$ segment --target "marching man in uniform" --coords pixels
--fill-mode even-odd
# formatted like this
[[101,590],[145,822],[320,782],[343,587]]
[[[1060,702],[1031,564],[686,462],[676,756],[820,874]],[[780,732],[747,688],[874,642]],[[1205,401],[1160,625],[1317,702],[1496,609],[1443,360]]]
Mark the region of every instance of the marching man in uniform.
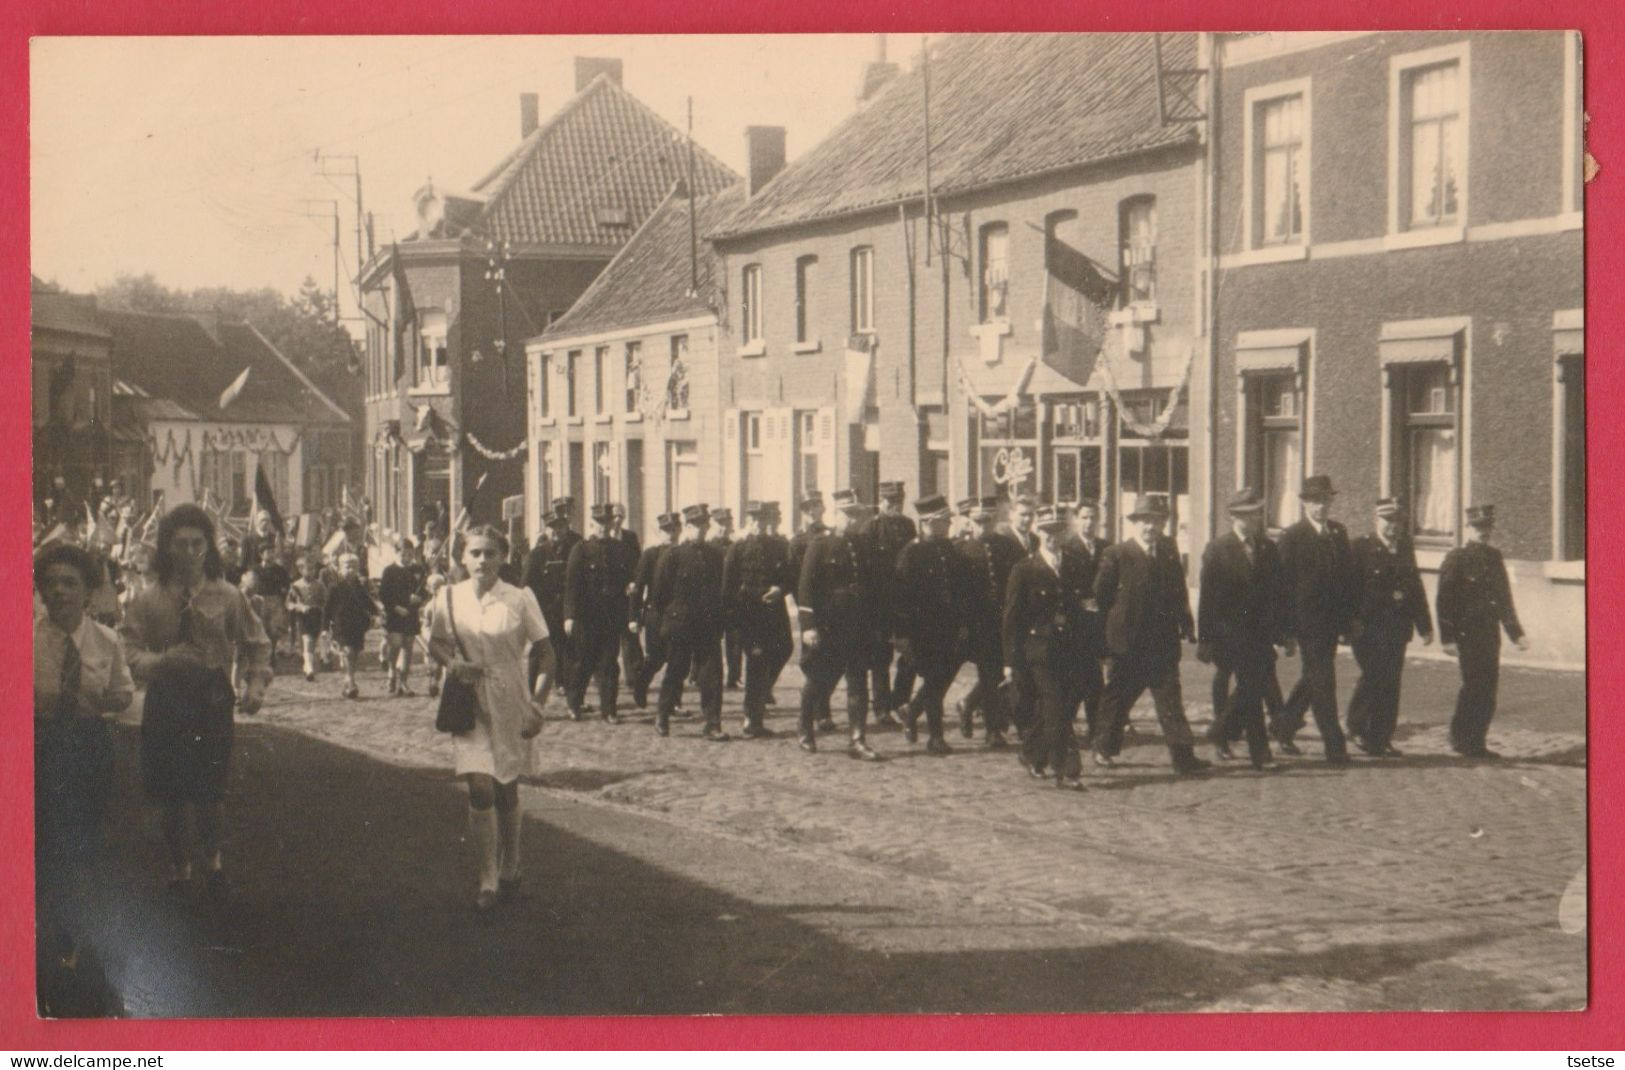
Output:
[[1012,567],[1004,602],[1002,628],[1006,676],[1015,688],[1035,701],[1039,722],[1023,737],[1019,761],[1033,777],[1041,779],[1051,770],[1060,789],[1082,790],[1079,750],[1074,724],[1081,691],[1078,676],[1083,604],[1090,595],[1081,560],[1061,550],[1061,538],[1069,523],[1054,507],[1046,506],[1038,510],[1039,549]]
[[743,649],[745,678],[743,737],[749,739],[767,738],[773,734],[763,725],[771,685],[793,649],[784,599],[790,586],[788,543],[771,530],[779,519],[777,502],[752,502],[747,507],[748,534],[731,545],[724,562],[723,580],[724,600],[730,626],[736,629]]
[[1464,756],[1480,759],[1500,758],[1485,742],[1497,700],[1501,634],[1503,628],[1521,652],[1530,648],[1516,613],[1502,553],[1488,542],[1495,524],[1493,504],[1468,508],[1469,542],[1448,554],[1442,563],[1436,604],[1440,637],[1445,652],[1459,659],[1462,682],[1450,728],[1451,747]]
[[1383,498],[1375,504],[1375,531],[1353,541],[1352,550],[1358,593],[1354,617],[1350,629],[1351,645],[1361,673],[1349,705],[1347,717],[1348,735],[1365,754],[1381,757],[1401,756],[1391,741],[1397,722],[1406,649],[1413,634],[1420,636],[1425,646],[1433,641],[1432,619],[1411,544],[1400,532],[1402,511],[1397,499]]
[[682,526],[681,514],[673,512],[659,515],[656,526],[666,538],[664,542],[654,542],[642,551],[634,571],[628,594],[629,635],[635,642],[641,637],[644,643],[643,655],[637,659],[638,668],[630,680],[634,702],[640,710],[647,706],[648,690],[654,676],[666,663],[666,648],[660,637],[659,617],[652,604],[652,589],[661,559],[672,546],[676,545]]
[[1018,542],[997,530],[998,498],[967,499],[959,505],[977,528],[971,536],[955,544],[971,571],[972,593],[969,614],[970,633],[967,655],[977,669],[977,683],[958,705],[961,735],[969,740],[973,734],[973,717],[978,708],[983,712],[988,746],[999,750],[1008,744],[1004,735],[1010,720],[1008,689],[1002,687],[1005,663],[1000,625],[1009,577],[1014,567],[1024,556]]
[[[737,627],[730,622],[724,629],[725,688],[731,690],[741,687],[742,663],[742,648]],[[719,549],[724,558],[735,543],[733,518],[731,508],[719,507],[711,511],[710,542]]]
[[1176,773],[1187,774],[1206,770],[1210,764],[1194,755],[1194,739],[1184,711],[1179,672],[1181,642],[1195,640],[1195,631],[1183,569],[1174,543],[1161,533],[1169,513],[1161,495],[1139,495],[1128,517],[1136,534],[1105,550],[1094,584],[1095,598],[1105,619],[1106,650],[1112,662],[1102,697],[1101,729],[1093,740],[1095,763],[1106,768],[1114,764],[1132,707],[1144,691],[1151,690],[1158,718]]
[[796,594],[802,637],[801,664],[805,678],[800,707],[800,749],[809,753],[817,752],[814,721],[821,712],[827,717],[829,698],[836,684],[845,678],[850,736],[847,753],[857,760],[876,761],[879,757],[866,743],[868,708],[868,673],[872,661],[876,631],[872,620],[875,607],[863,581],[867,570],[861,556],[868,549],[851,530],[853,520],[864,509],[851,490],[835,493],[835,528],[813,539],[803,558]]
[[684,529],[681,541],[667,551],[660,561],[654,584],[653,603],[660,615],[661,638],[667,649],[668,661],[659,697],[656,725],[659,735],[669,735],[669,720],[678,707],[691,665],[695,667],[705,724],[703,738],[713,741],[728,741],[721,722],[722,692],[722,637],[724,621],[721,548],[705,539],[710,517],[708,506],[702,503],[683,508]]
[[900,481],[881,482],[878,489],[879,511],[862,533],[871,542],[876,572],[872,592],[878,612],[885,614],[885,635],[873,652],[872,687],[877,716],[883,719],[889,715],[899,724],[910,701],[916,678],[916,667],[905,657],[898,657],[894,678],[892,674],[893,644],[889,641],[897,628],[893,596],[897,564],[904,547],[919,537],[916,523],[902,512],[906,486]]
[[593,538],[580,540],[572,550],[566,565],[563,615],[565,632],[571,639],[576,652],[576,675],[566,680],[567,700],[570,710],[581,710],[589,680],[596,678],[600,702],[600,717],[610,724],[618,723],[619,659],[621,636],[627,633],[628,613],[627,592],[637,560],[627,543],[616,535],[613,508],[606,503],[593,505],[590,517],[598,529]]
[[922,537],[904,546],[897,563],[895,591],[898,649],[922,679],[918,699],[907,708],[906,731],[910,743],[917,741],[917,724],[922,708],[928,723],[927,752],[940,756],[952,752],[944,733],[944,699],[962,664],[969,631],[969,611],[973,602],[969,567],[948,536],[953,516],[946,500],[938,494],[915,503],[922,528]]

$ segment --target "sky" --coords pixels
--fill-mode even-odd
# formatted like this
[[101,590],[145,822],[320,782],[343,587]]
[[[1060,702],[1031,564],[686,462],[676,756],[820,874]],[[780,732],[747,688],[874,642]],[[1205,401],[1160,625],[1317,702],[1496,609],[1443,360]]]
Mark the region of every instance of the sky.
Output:
[[[791,159],[812,146],[853,110],[862,67],[876,53],[877,34],[776,36],[458,37],[35,38],[31,48],[32,272],[82,293],[123,273],[152,273],[165,286],[297,289],[307,275],[332,288],[332,212],[340,212],[342,289],[350,288],[356,259],[354,178],[321,176],[320,171],[349,171],[359,155],[363,200],[380,243],[412,231],[411,194],[431,178],[442,188],[466,189],[519,140],[519,94],[537,92],[543,121],[574,93],[573,56],[619,56],[626,88],[682,130],[692,96],[695,140],[742,174],[746,125],[784,125]],[[921,42],[893,35],[887,47],[906,67]]]

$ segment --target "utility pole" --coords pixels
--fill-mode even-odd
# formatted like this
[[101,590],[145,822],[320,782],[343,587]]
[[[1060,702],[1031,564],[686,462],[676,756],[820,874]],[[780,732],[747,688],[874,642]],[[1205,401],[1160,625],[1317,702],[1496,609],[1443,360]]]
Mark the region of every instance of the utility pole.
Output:
[[[367,261],[375,252],[373,244],[370,225],[364,227],[365,214],[361,171],[358,154],[327,154],[318,147],[314,152],[313,160],[317,167],[317,174],[327,178],[352,178],[354,185],[356,280],[360,279]],[[331,165],[336,163],[347,164],[347,169],[334,169]],[[357,301],[359,307],[359,295]]]
[[[332,228],[331,240],[333,263],[333,302],[332,313],[334,325],[338,325],[340,321],[339,288],[340,272],[340,219],[337,199],[305,199],[303,203],[305,207],[304,217],[314,220],[331,220]],[[327,205],[330,211],[319,213],[310,211],[311,207],[317,205]]]

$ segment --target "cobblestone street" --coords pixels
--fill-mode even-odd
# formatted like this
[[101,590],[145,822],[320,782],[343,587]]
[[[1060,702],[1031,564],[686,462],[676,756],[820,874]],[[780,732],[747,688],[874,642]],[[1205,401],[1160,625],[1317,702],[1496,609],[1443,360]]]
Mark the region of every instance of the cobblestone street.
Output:
[[[516,946],[521,982],[458,988],[456,962],[497,937],[460,915],[472,890],[459,795],[428,698],[382,699],[380,675],[364,676],[362,702],[339,700],[337,676],[279,678],[261,718],[241,721],[231,856],[245,887],[233,900],[237,936],[172,918],[169,949],[207,945],[208,977],[190,996],[144,989],[135,951],[111,955],[138,1014],[1188,1010],[1567,1009],[1586,1003],[1583,677],[1508,668],[1492,743],[1509,759],[1497,765],[1468,764],[1449,754],[1443,737],[1455,680],[1449,665],[1412,663],[1398,761],[1359,760],[1342,772],[1325,767],[1312,734],[1282,774],[1257,774],[1244,764],[1199,779],[1173,777],[1148,704],[1135,711],[1138,735],[1116,771],[1089,776],[1082,796],[1034,784],[1007,754],[958,740],[952,757],[933,759],[892,730],[871,733],[884,764],[851,762],[835,744],[811,757],[794,748],[792,702],[800,682],[793,665],[779,686],[773,741],[705,743],[697,721],[680,721],[663,741],[640,713],[617,726],[555,718],[541,737],[541,773],[521,793],[531,826],[526,865],[536,923],[499,922],[548,944],[532,961]],[[1207,669],[1188,662],[1184,681],[1193,724],[1207,721]],[[124,857],[156,857],[156,838],[147,827]],[[737,731],[739,692],[727,693],[727,727]],[[1355,672],[1346,658],[1339,666],[1345,698]]]

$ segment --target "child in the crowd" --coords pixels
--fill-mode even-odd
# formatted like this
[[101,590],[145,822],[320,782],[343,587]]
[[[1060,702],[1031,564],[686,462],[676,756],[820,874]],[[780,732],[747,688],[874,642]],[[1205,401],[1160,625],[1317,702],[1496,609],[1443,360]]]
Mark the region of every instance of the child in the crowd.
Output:
[[272,644],[272,664],[274,669],[276,655],[281,644],[281,639],[288,629],[286,602],[291,582],[291,578],[275,545],[264,541],[258,548],[258,559],[254,569],[256,591],[262,599],[263,607],[260,617]]
[[328,594],[326,585],[321,578],[322,563],[319,554],[313,552],[306,555],[301,564],[301,578],[291,583],[286,600],[286,606],[292,618],[294,631],[298,635],[304,675],[307,681],[314,681],[316,672],[316,651],[317,639],[324,627]]
[[[422,620],[422,632],[432,635],[437,593],[448,583],[445,574],[439,567],[432,567],[426,578],[424,601],[420,611]],[[428,695],[432,698],[438,697],[444,670],[432,657],[427,663],[428,682]]]
[[423,602],[424,570],[417,560],[416,546],[410,538],[402,538],[399,544],[399,560],[385,568],[380,582],[379,599],[383,607],[386,644],[383,660],[389,670],[389,693],[393,695],[412,696],[408,683],[414,647],[421,632],[420,608]]
[[[261,590],[259,574],[255,570],[244,571],[240,580],[239,587],[252,612],[262,623],[266,620],[268,600]],[[250,681],[248,666],[239,659],[235,669],[234,675],[238,696],[243,696]],[[269,670],[274,677],[274,642],[269,659]]]
[[360,698],[355,674],[366,635],[379,611],[360,575],[360,559],[358,555],[346,552],[339,555],[337,562],[339,579],[327,597],[326,619],[334,643],[340,650],[341,668],[345,675],[344,697],[350,699]]

